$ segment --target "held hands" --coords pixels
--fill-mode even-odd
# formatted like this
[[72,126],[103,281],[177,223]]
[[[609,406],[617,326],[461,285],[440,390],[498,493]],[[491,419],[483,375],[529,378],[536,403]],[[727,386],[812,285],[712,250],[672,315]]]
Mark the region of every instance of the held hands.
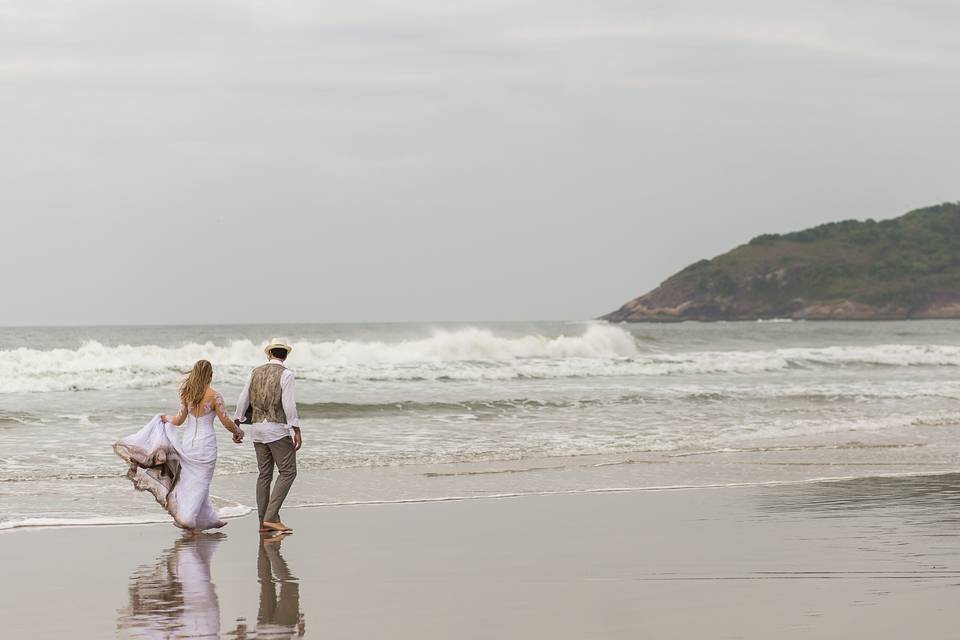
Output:
[[232,438],[234,443],[241,444],[246,433],[240,428],[240,422],[237,418],[233,421],[237,428],[233,433]]

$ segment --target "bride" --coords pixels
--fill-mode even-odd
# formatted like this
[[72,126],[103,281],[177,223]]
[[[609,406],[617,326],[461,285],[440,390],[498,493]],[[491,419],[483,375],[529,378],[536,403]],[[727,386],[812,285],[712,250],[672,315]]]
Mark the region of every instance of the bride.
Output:
[[[245,435],[228,416],[225,410],[222,396],[211,387],[213,368],[208,360],[198,360],[180,386],[180,405],[178,414],[172,419],[162,414],[155,417],[137,433],[123,438],[113,446],[115,452],[130,465],[127,475],[137,490],[150,492],[161,506],[165,508],[179,528],[197,531],[224,526],[210,500],[209,490],[218,455],[214,421],[215,416],[231,432],[235,443],[240,443]],[[174,429],[185,424],[181,440]]]

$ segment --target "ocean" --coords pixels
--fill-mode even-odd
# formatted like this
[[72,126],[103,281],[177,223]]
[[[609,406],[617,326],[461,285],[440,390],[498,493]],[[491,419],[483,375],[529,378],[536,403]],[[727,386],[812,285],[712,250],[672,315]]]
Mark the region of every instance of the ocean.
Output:
[[[874,476],[948,473],[960,468],[960,322],[782,322],[646,325],[615,325],[586,321],[568,322],[29,328],[0,328],[0,528],[165,521],[167,517],[148,495],[133,491],[110,444],[144,425],[154,414],[175,412],[178,380],[197,358],[207,358],[215,365],[214,383],[231,409],[248,370],[263,361],[262,346],[273,334],[289,337],[295,348],[287,364],[295,371],[304,438],[297,481],[287,504],[293,507],[432,500],[460,500],[537,493],[662,490],[689,487],[795,483]],[[225,430],[220,430],[220,457],[212,490],[225,518],[251,511],[256,466],[251,442],[234,446]]]

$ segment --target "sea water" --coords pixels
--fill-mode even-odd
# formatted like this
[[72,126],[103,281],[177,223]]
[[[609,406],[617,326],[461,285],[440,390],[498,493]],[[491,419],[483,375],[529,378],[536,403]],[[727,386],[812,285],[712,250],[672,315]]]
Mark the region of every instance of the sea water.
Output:
[[[0,328],[0,527],[165,521],[167,517],[148,495],[133,491],[110,444],[144,425],[154,414],[176,412],[178,382],[196,359],[207,358],[215,365],[214,385],[224,396],[230,411],[248,370],[265,360],[262,347],[273,334],[287,336],[295,346],[287,365],[294,370],[305,445],[298,456],[299,475],[288,506],[478,498],[534,493],[635,490],[747,484],[808,482],[817,479],[948,472],[960,468],[960,321],[879,322],[791,322],[637,325],[574,322],[30,328]],[[212,490],[224,516],[245,515],[252,505],[256,466],[251,442],[234,446],[225,430],[219,430],[220,456]]]

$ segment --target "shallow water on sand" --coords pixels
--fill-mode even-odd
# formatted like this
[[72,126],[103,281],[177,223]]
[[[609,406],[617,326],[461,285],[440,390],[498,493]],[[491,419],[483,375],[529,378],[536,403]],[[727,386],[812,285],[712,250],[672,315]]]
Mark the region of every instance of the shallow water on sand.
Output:
[[[154,414],[175,409],[177,380],[196,358],[209,358],[215,366],[215,384],[231,405],[246,372],[263,358],[259,348],[273,334],[289,335],[296,347],[289,364],[295,370],[306,444],[299,458],[300,475],[288,504],[309,504],[454,499],[521,493],[552,493],[652,487],[804,482],[816,479],[948,472],[959,466],[960,321],[878,323],[741,323],[616,326],[590,322],[354,325],[52,328],[0,329],[0,528],[37,524],[163,520],[151,501],[125,487],[124,469],[109,447],[119,437],[140,427]],[[212,490],[226,516],[249,511],[255,466],[250,444],[236,447],[220,433],[220,459]]]

